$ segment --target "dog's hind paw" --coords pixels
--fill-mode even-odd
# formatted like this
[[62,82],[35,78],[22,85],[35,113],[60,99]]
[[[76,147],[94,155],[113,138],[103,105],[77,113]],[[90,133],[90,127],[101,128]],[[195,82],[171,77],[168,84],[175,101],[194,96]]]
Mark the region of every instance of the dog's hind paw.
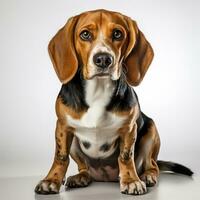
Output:
[[85,187],[87,186],[92,182],[92,178],[90,176],[87,172],[82,172],[73,176],[68,177],[66,182],[65,186],[71,188]]
[[145,182],[147,187],[152,187],[156,185],[157,181],[157,176],[156,176],[152,174],[146,174],[144,173],[140,178],[141,180]]

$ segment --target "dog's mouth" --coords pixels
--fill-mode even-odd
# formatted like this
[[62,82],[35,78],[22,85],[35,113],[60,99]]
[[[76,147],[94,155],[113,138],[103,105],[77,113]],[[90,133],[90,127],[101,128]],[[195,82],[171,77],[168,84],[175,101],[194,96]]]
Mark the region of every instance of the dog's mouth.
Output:
[[102,73],[104,72],[95,74],[88,79],[93,79],[95,77],[102,78],[106,78],[110,76],[110,73]]

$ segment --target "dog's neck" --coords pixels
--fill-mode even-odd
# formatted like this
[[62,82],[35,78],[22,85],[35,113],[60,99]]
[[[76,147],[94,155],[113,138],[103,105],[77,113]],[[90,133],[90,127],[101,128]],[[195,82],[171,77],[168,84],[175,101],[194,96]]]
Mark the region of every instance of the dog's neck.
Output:
[[110,79],[97,79],[95,78],[91,80],[85,80],[82,74],[79,70],[71,81],[66,84],[63,84],[60,92],[58,97],[61,97],[62,101],[65,105],[69,106],[78,112],[80,111],[87,110],[92,104],[96,104],[97,107],[102,106],[108,111],[117,110],[115,109],[124,110],[128,109],[137,102],[137,98],[133,90],[126,82],[125,76],[122,75],[118,80],[114,81]]
[[86,103],[90,106],[99,105],[97,106],[105,107],[110,101],[112,97],[116,87],[116,84],[109,78],[100,78],[96,77],[88,81],[87,79],[85,82],[85,97]]
[[101,124],[102,121],[105,120],[106,116],[106,107],[109,103],[110,102],[113,95],[113,93],[115,90],[115,84],[108,78],[100,78],[94,77],[93,79],[85,81],[85,101],[89,107],[87,111],[86,119],[84,119],[86,124],[90,127],[94,126],[95,127]]

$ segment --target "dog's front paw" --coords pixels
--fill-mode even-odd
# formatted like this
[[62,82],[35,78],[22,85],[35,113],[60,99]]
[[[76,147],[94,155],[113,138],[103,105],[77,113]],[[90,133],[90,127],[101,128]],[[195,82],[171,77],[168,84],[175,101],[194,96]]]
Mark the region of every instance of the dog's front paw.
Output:
[[55,182],[56,181],[42,180],[42,182],[41,180],[35,188],[35,192],[39,194],[55,194],[59,193],[60,184]]
[[72,188],[85,187],[89,185],[92,181],[91,177],[90,176],[87,172],[84,172],[77,174],[73,176],[68,177],[67,181],[65,185],[67,187]]
[[120,182],[120,189],[121,193],[125,194],[134,195],[141,195],[146,193],[147,191],[147,189],[145,183],[143,181],[137,180],[138,181],[125,182],[121,181],[123,182]]

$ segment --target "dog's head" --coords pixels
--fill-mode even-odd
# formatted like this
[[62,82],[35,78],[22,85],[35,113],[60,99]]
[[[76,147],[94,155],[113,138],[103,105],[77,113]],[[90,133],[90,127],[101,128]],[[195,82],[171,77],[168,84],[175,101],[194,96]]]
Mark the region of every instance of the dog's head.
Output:
[[119,79],[122,72],[125,71],[127,81],[130,85],[137,86],[142,80],[153,58],[153,50],[141,31],[138,28],[136,22],[125,16],[119,13],[103,10],[97,10],[95,11],[86,12],[74,17],[70,18],[64,27],[58,31],[58,32],[49,43],[49,52],[56,72],[61,82],[66,83],[71,80],[76,73],[78,69],[82,70],[84,79],[91,79],[95,77],[108,78],[115,80]]

